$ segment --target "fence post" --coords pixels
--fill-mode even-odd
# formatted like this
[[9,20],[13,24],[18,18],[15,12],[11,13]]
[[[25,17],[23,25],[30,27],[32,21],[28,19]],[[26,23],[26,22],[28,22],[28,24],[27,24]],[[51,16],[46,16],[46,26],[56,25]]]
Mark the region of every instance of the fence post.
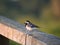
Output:
[[[32,31],[28,31],[28,30],[27,31],[24,25],[19,24],[18,22],[9,19],[4,17],[0,16],[0,33],[1,35],[0,35],[0,45],[9,45],[9,40],[8,39],[10,39],[17,42],[18,43],[22,44],[22,45],[60,45],[60,38],[56,37],[56,36],[49,34],[36,30],[36,29],[32,30]],[[4,36],[6,36],[4,37]],[[3,35],[3,36],[2,36]],[[6,37],[6,38],[5,38]],[[7,38],[8,38],[8,39]]]

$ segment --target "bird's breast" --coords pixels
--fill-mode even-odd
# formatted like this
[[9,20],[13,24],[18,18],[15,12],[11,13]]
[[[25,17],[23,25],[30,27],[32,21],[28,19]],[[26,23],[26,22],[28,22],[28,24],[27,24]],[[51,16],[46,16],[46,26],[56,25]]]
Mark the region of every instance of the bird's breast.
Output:
[[26,25],[26,29],[30,31],[36,29],[38,29],[34,27],[34,28],[27,26]]
[[26,26],[26,29],[30,31],[32,30],[32,28],[28,26]]

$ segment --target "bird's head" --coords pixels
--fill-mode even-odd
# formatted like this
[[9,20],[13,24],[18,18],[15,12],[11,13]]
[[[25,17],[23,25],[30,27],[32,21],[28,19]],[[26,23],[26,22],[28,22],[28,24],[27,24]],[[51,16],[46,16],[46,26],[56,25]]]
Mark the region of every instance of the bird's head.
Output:
[[31,23],[30,22],[29,20],[28,20],[25,21],[25,26]]
[[25,23],[29,24],[31,22],[28,20],[26,20]]

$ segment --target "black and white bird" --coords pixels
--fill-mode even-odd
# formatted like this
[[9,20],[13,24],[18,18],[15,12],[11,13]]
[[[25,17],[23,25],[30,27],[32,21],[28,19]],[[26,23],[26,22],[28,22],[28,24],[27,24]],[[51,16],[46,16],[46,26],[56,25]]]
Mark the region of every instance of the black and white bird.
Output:
[[33,24],[28,20],[27,21],[26,19],[25,24],[26,29],[30,31],[35,29],[39,28],[39,27]]

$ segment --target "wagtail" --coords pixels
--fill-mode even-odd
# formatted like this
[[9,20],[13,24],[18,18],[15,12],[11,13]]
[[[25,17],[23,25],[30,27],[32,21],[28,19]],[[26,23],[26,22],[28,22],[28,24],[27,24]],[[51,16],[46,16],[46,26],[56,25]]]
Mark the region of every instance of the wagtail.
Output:
[[33,24],[28,20],[27,21],[26,19],[25,24],[26,29],[30,31],[36,29],[40,27]]

